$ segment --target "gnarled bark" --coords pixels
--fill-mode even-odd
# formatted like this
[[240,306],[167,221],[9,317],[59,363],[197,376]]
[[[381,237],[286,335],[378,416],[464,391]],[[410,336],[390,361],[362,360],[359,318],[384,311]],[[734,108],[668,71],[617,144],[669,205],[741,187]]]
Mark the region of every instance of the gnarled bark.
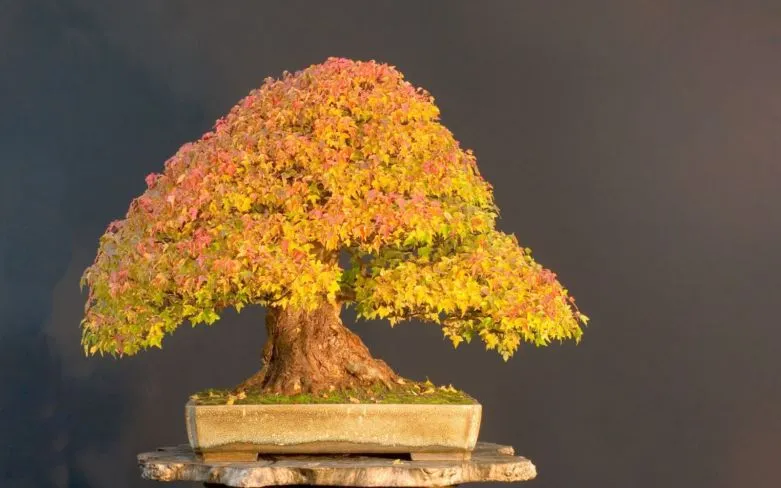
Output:
[[263,366],[261,370],[238,386],[236,390],[258,390],[264,393],[275,393],[287,395],[303,393],[317,393],[337,389],[370,387],[379,384],[392,388],[399,378],[384,361],[372,357],[367,348],[358,336],[344,326],[340,318],[340,306],[325,302],[313,312],[288,308],[268,307],[266,321],[268,337],[263,350]]

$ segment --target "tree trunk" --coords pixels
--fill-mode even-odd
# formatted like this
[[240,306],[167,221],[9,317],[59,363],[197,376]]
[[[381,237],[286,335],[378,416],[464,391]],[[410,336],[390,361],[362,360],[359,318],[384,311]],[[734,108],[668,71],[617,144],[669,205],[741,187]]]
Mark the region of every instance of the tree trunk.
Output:
[[266,324],[268,337],[263,350],[263,368],[240,385],[237,390],[250,390],[287,395],[303,393],[317,393],[349,388],[363,388],[381,384],[392,388],[399,378],[384,361],[373,358],[359,337],[344,326],[340,318],[340,306],[325,302],[313,312],[272,307],[267,308]]

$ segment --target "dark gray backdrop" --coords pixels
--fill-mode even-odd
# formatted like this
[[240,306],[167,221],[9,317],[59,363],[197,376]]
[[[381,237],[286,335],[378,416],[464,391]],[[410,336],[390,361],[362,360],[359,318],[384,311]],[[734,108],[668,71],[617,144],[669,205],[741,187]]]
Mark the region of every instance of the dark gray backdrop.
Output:
[[4,487],[153,487],[137,478],[136,452],[185,441],[183,405],[191,391],[236,383],[257,367],[264,335],[261,309],[228,314],[214,327],[182,328],[159,349],[121,360],[83,358],[78,327],[84,299],[77,285],[82,270],[92,261],[99,236],[110,220],[124,216],[129,200],[144,190],[144,175],[156,170],[183,143],[197,138],[263,78],[300,69],[334,55],[392,63],[435,96],[445,123],[465,146],[475,150],[483,175],[494,185],[504,231],[515,233],[542,263],[556,271],[592,321],[580,346],[523,347],[507,364],[477,343],[454,351],[436,327],[415,324],[357,323],[353,325],[373,350],[405,376],[456,384],[484,403],[483,440],[510,444],[538,465],[537,487],[776,487],[781,440],[778,307],[781,186],[781,3],[776,1],[628,2],[272,2],[0,0],[0,311],[0,484]]

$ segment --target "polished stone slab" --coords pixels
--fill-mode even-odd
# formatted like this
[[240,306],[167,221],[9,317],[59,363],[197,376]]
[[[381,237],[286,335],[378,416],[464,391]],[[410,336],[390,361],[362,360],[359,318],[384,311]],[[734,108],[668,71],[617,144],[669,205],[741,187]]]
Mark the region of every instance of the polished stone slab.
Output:
[[257,488],[271,486],[306,485],[373,487],[441,487],[474,482],[517,482],[533,479],[536,475],[536,468],[530,460],[515,455],[512,447],[490,443],[478,442],[469,460],[412,460],[390,455],[357,455],[353,454],[319,455],[261,455],[255,462],[206,462],[187,445],[163,448],[157,451],[138,454],[138,460],[143,478],[161,481],[192,481],[232,487]]

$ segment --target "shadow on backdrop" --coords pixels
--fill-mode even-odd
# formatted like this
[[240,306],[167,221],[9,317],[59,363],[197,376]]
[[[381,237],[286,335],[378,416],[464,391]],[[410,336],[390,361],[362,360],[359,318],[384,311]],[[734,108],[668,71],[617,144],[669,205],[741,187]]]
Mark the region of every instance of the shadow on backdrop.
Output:
[[[0,308],[3,314],[0,336],[0,439],[0,485],[11,488],[65,487],[80,488],[99,486],[85,470],[109,470],[102,478],[125,477],[116,487],[138,478],[134,465],[132,472],[117,473],[113,465],[100,466],[93,454],[111,450],[133,409],[133,398],[138,392],[116,387],[128,378],[128,371],[114,365],[98,369],[80,362],[78,320],[67,330],[52,332],[45,329],[51,320],[53,292],[71,263],[73,238],[77,235],[90,235],[95,242],[109,220],[118,217],[117,205],[126,206],[128,195],[114,193],[109,182],[118,182],[139,170],[133,158],[140,150],[130,144],[120,161],[105,160],[117,132],[131,129],[146,137],[143,145],[162,145],[161,152],[171,151],[156,133],[176,133],[185,118],[190,125],[201,122],[192,106],[177,103],[165,87],[148,79],[119,51],[112,48],[98,27],[70,1],[38,1],[3,3],[4,18],[0,22],[0,73],[3,113],[0,128],[0,145],[3,149],[0,250]],[[62,285],[75,289],[73,309],[83,306],[83,296],[78,296],[78,275]],[[83,192],[97,192],[107,206],[98,208],[89,205],[96,197],[83,198]],[[121,119],[105,116],[113,110],[123,113]]]

